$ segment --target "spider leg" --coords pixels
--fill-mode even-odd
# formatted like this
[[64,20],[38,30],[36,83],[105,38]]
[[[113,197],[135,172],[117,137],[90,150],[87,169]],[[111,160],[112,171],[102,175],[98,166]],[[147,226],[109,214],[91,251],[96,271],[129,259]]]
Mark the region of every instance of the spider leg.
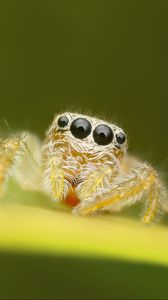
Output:
[[124,175],[119,174],[116,178],[112,183],[110,189],[105,193],[101,189],[98,195],[94,198],[90,198],[90,201],[84,201],[75,208],[74,212],[81,215],[87,215],[92,214],[98,211],[105,210],[112,210],[117,207],[129,205],[141,200],[143,196],[146,197],[147,208],[146,209],[143,218],[143,222],[147,224],[151,223],[155,218],[158,214],[161,207],[162,194],[161,193],[162,185],[159,179],[156,171],[150,166],[146,164],[137,164],[137,166],[132,170],[130,174]]
[[24,144],[24,150],[21,154],[19,158],[15,167],[14,174],[13,174],[15,179],[20,185],[22,188],[27,189],[39,191],[42,191],[42,186],[41,165],[41,142],[39,138],[35,135],[31,133],[27,132],[25,133]]
[[42,190],[41,179],[40,163],[41,159],[41,144],[36,136],[28,132],[25,132],[9,137],[5,139],[0,139],[0,194],[3,194],[4,188],[7,181],[8,177],[13,177],[19,184],[23,188],[37,190]]
[[105,165],[99,164],[94,164],[88,163],[83,169],[82,173],[79,175],[78,179],[80,183],[77,185],[76,192],[78,196],[78,198],[82,201],[89,201],[91,197],[97,197],[99,194],[101,189],[101,193],[106,190],[106,191],[109,190],[111,181],[114,177],[117,170],[116,164],[109,164]]
[[12,136],[8,138],[4,139],[0,139],[0,195],[3,195],[5,187],[5,185],[9,176],[11,175],[12,176],[14,172],[14,169],[20,156],[24,149],[25,140],[25,136],[21,134],[17,136]]
[[54,142],[50,141],[43,145],[42,154],[42,169],[43,183],[44,191],[51,197],[53,201],[59,202],[63,200],[65,198],[70,187],[70,183],[72,179],[71,171],[68,171],[68,167],[66,170],[67,154],[66,156],[68,150],[63,148],[65,147],[64,146],[60,147],[55,147],[55,146]]

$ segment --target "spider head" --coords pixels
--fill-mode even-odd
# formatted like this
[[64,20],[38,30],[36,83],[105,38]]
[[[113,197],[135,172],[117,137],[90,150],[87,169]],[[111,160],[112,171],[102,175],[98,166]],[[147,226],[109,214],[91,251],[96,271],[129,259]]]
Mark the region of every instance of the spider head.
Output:
[[[44,185],[47,191],[52,195],[53,199],[66,199],[67,195],[69,195],[69,191],[80,187],[80,185],[90,173],[94,174],[96,170],[106,169],[107,174],[106,179],[110,176],[114,176],[123,157],[126,147],[126,137],[122,129],[114,125],[99,119],[88,116],[75,113],[66,112],[56,116],[50,128],[47,133],[43,148],[43,167]],[[67,196],[71,199],[75,197]]]

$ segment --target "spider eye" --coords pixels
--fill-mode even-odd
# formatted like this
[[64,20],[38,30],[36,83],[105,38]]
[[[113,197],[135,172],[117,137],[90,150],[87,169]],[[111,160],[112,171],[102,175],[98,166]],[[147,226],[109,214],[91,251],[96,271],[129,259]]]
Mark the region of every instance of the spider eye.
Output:
[[93,134],[94,141],[99,145],[107,145],[111,143],[113,139],[113,133],[112,129],[108,126],[104,124],[101,124],[99,125],[94,129]]
[[69,119],[65,116],[61,116],[58,120],[58,126],[62,128],[63,128],[68,125]]
[[83,139],[87,137],[91,132],[91,125],[89,121],[87,119],[83,118],[78,118],[74,120],[71,124],[70,130],[74,137],[78,138],[79,139]]
[[116,134],[116,139],[119,144],[123,144],[125,142],[126,138],[125,134],[121,132],[120,132]]

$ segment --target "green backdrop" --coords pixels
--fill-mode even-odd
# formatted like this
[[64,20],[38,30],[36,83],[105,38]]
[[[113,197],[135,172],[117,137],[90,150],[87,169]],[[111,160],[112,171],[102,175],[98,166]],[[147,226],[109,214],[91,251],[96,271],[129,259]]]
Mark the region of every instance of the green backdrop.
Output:
[[[130,150],[160,169],[166,174],[167,168],[167,160],[168,140],[167,135],[168,83],[168,1],[142,0],[75,0],[19,0],[1,0],[0,5],[0,130],[6,130],[7,122],[11,130],[29,129],[42,136],[57,112],[68,110],[87,112],[107,118],[123,126],[129,137]],[[106,297],[147,297],[158,296],[157,291],[162,290],[164,298],[168,293],[164,280],[168,269],[155,269],[155,273],[148,266],[123,264],[119,262],[89,261],[74,261],[70,258],[62,259],[62,264],[58,257],[38,258],[31,256],[2,253],[1,258],[1,264],[5,271],[1,273],[0,277],[3,284],[0,289],[0,297],[38,297],[79,297],[81,290],[81,297],[103,297],[106,290]],[[145,277],[156,276],[152,281],[155,287],[154,291],[148,287],[149,292],[145,294],[137,283],[136,292],[126,285],[123,291],[115,284],[109,288],[110,283],[106,286],[109,276],[115,277],[112,269],[116,271],[118,285],[120,278],[123,285],[125,276],[133,279],[137,275],[139,279],[146,281]],[[44,286],[40,295],[40,285],[33,283],[42,272],[42,268],[50,278]],[[74,269],[74,274],[68,273],[72,289],[62,291],[60,283],[67,280],[65,268]],[[96,274],[92,276],[94,290],[85,287],[84,281],[90,269]],[[26,282],[31,282],[31,288],[26,284],[19,289],[19,284],[25,271]],[[57,292],[53,286],[55,273],[58,269],[62,282],[57,274],[55,279],[59,281]],[[14,275],[14,281],[7,279],[9,273]],[[159,275],[161,285],[157,287],[156,283]],[[74,286],[77,282],[78,289]],[[101,281],[103,285],[101,290]],[[96,293],[96,284],[98,288]]]

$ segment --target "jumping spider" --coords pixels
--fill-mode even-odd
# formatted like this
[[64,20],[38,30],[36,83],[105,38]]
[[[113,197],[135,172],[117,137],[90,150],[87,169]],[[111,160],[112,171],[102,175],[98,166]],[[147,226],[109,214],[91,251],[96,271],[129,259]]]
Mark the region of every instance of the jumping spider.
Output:
[[13,176],[22,187],[42,191],[48,194],[55,201],[63,201],[73,206],[73,213],[80,215],[88,215],[102,211],[119,211],[124,207],[135,203],[140,200],[144,199],[146,204],[143,220],[144,223],[151,223],[163,209],[163,203],[166,197],[166,190],[158,176],[157,172],[147,163],[142,163],[127,154],[127,139],[123,130],[115,125],[89,116],[66,112],[56,116],[46,135],[44,143],[31,133],[23,133],[0,140],[0,193],[4,191],[6,181],[9,175]]

